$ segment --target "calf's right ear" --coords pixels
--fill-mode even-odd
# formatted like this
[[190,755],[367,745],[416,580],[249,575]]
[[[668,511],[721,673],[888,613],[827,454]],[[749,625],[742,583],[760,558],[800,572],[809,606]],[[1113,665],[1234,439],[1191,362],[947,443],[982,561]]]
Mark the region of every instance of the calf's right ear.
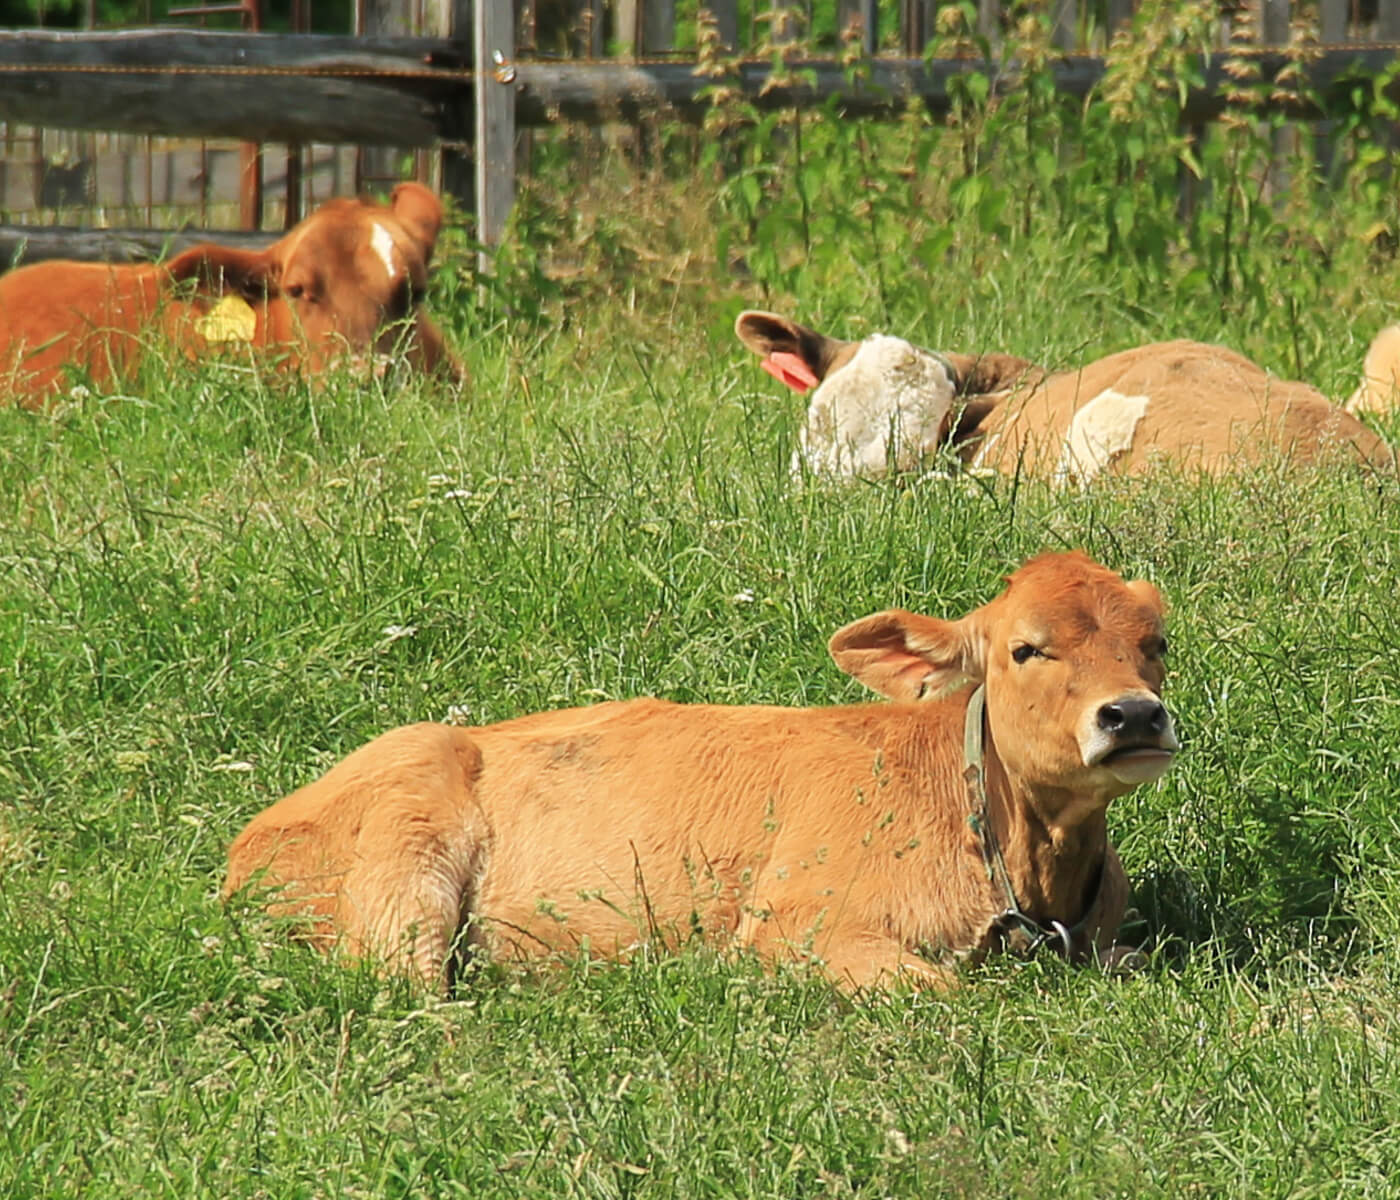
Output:
[[965,621],[947,621],[895,609],[868,616],[839,629],[830,639],[829,650],[838,667],[875,691],[891,699],[906,702],[935,697],[962,683],[981,680],[984,671],[976,651],[977,643]]
[[824,335],[776,313],[747,309],[736,318],[735,334],[742,343],[761,357],[763,367],[790,387],[800,392],[816,386],[826,375],[838,353],[850,344]]

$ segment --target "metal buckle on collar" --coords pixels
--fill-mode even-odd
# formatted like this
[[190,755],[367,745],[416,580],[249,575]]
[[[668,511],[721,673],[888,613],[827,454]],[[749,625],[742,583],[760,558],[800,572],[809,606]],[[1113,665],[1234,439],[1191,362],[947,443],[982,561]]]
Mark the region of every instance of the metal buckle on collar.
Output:
[[1072,958],[1072,943],[1070,931],[1064,924],[1057,920],[1050,920],[1050,932],[1045,935],[1048,942],[1053,935],[1059,937],[1064,956],[1068,960]]
[[1006,933],[1017,927],[1029,937],[1024,954],[1032,955],[1047,945],[1054,945],[1068,961],[1073,958],[1071,930],[1060,921],[1051,919],[1047,928],[1019,909],[1007,908],[996,919],[995,923]]

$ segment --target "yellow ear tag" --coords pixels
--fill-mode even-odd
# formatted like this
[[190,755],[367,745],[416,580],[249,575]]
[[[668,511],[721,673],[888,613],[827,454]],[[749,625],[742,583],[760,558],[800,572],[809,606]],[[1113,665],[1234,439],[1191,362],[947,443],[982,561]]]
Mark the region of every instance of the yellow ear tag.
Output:
[[256,314],[252,307],[239,296],[230,294],[225,296],[204,316],[197,321],[195,329],[206,341],[213,343],[240,342],[253,342],[256,329]]

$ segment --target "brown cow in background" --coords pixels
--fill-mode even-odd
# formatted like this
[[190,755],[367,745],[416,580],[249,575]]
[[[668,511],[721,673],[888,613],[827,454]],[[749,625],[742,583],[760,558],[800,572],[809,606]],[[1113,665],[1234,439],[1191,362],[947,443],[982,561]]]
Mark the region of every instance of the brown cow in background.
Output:
[[284,364],[312,376],[338,361],[401,353],[412,368],[460,378],[460,370],[421,304],[442,216],[438,196],[415,182],[397,185],[388,206],[343,197],[326,202],[269,248],[255,252],[208,244],[197,245],[161,264],[119,265],[52,260],[22,267],[0,276],[0,387],[7,398],[35,408],[64,390],[70,363],[104,386],[130,375],[151,345],[162,337],[183,352],[195,356],[215,346],[241,343],[282,356]]

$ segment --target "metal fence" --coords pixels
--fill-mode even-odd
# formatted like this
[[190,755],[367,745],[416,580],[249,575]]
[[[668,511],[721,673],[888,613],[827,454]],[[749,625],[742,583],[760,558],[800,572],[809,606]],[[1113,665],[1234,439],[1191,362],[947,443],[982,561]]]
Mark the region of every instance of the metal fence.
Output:
[[[323,198],[412,176],[457,194],[478,213],[483,241],[490,242],[511,200],[519,127],[570,119],[595,123],[696,106],[694,23],[677,25],[675,0],[470,0],[355,0],[353,37],[273,35],[219,36],[180,49],[138,34],[117,44],[95,29],[87,41],[0,35],[0,224],[271,229],[284,226]],[[732,77],[768,105],[814,103],[844,86],[834,54],[853,39],[871,54],[874,89],[842,99],[853,115],[881,112],[913,96],[934,107],[949,75],[978,64],[921,61],[919,56],[937,28],[938,0],[805,0],[782,6],[763,0],[708,0],[718,41],[743,61]],[[1400,0],[1320,0],[1311,30],[1314,41],[1351,46],[1309,61],[1322,76],[1359,64],[1374,71],[1389,61],[1400,35]],[[1065,61],[1058,85],[1081,94],[1101,75],[1102,63],[1091,57],[1133,13],[1134,0],[1054,0],[1054,41],[1080,54]],[[1259,46],[1280,45],[1291,38],[1289,0],[1258,0],[1220,10],[1221,45],[1244,29]],[[173,10],[167,19],[256,31],[264,24],[258,0]],[[827,57],[799,80],[774,89],[769,75],[772,46],[797,40],[808,52]],[[978,0],[978,30],[995,43],[1008,19],[1000,0]],[[1207,84],[1187,120],[1209,120],[1227,84]],[[291,0],[293,27],[310,28],[310,0]],[[212,129],[261,140],[256,146],[211,135]]]
[[[218,228],[273,229],[287,227],[322,200],[408,177],[427,178],[431,168],[430,157],[410,150],[322,143],[272,144],[195,137],[157,136],[45,127],[0,119],[0,225],[77,225],[116,228],[196,226]],[[146,0],[138,28],[189,28],[262,32],[266,26],[265,0],[179,4],[161,11]],[[347,34],[436,35],[445,31],[441,0],[354,0]],[[313,0],[290,0],[277,15],[285,33],[298,34],[312,29]],[[82,8],[79,30],[111,33],[121,26],[99,26],[91,1]],[[34,29],[44,29],[42,4]]]

